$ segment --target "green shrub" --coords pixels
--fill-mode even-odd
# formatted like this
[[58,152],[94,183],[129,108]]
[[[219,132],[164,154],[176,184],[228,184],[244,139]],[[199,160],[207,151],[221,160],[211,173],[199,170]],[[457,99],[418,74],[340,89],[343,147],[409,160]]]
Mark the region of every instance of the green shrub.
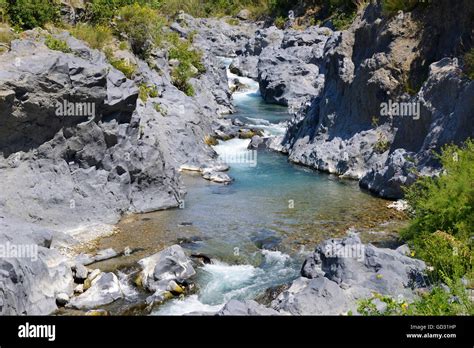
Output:
[[[385,296],[378,293],[373,293],[372,298],[364,299],[360,300],[357,311],[362,315],[369,316],[392,315],[406,315],[408,307],[408,303],[404,300],[396,300],[389,296]],[[385,305],[383,311],[382,309],[378,309],[376,303],[373,303],[377,300]]]
[[66,42],[62,40],[56,38],[51,35],[48,35],[45,40],[45,44],[49,49],[59,51],[66,53],[70,53],[72,51],[71,50]]
[[8,11],[7,4],[7,0],[0,0],[0,21],[1,23],[5,23],[7,20],[7,15]]
[[382,5],[384,14],[390,16],[395,14],[399,12],[400,11],[407,12],[412,10],[421,2],[423,2],[423,0],[382,0]]
[[464,56],[465,70],[467,76],[472,80],[474,80],[474,48],[473,48]]
[[433,281],[445,281],[449,279],[453,280],[458,279],[470,272],[472,260],[471,251],[467,244],[458,240],[453,236],[445,232],[438,231],[434,233],[426,233],[416,236],[413,242],[413,246],[416,256],[424,260],[430,268],[428,273]]
[[209,17],[207,16],[219,17],[231,15],[235,15],[242,9],[247,8],[251,13],[253,18],[260,18],[261,16],[268,15],[272,10],[271,8],[274,2],[279,2],[276,0],[208,0],[204,1],[200,0],[162,0],[158,6],[160,12],[166,15],[173,16],[182,11],[196,17]]
[[444,231],[455,236],[461,241],[474,235],[474,187],[473,183],[474,171],[474,144],[473,140],[467,140],[461,148],[454,145],[445,146],[438,157],[444,169],[443,174],[436,178],[426,177],[420,178],[417,182],[406,189],[406,197],[412,209],[413,218],[409,227],[403,231],[403,238],[412,239],[418,234],[425,233],[433,233],[439,230]]
[[[466,288],[460,280],[453,282],[448,282],[448,291],[436,285],[430,292],[423,294],[410,303],[403,299],[397,300],[389,296],[374,293],[371,298],[363,299],[358,302],[358,312],[363,315],[367,316],[396,315],[400,316],[405,315],[434,316],[473,315],[474,309],[473,304],[470,299]],[[385,303],[384,309],[378,309],[375,301]]]
[[0,25],[0,43],[7,44],[5,45],[10,46],[11,42],[11,41],[15,39],[15,35],[14,32],[12,32],[8,26],[4,25]]
[[337,12],[332,19],[332,23],[333,23],[335,29],[340,31],[348,29],[353,22],[356,16],[356,12],[348,12],[350,13],[342,12]]
[[73,36],[88,43],[91,48],[102,50],[107,43],[111,42],[113,38],[112,31],[107,27],[103,25],[97,25],[93,26],[83,23],[71,28],[70,31]]
[[55,0],[7,0],[7,12],[10,20],[13,25],[25,29],[31,29],[44,26],[47,22],[55,22],[59,19],[60,9],[59,2]]
[[195,93],[193,86],[189,82],[190,79],[206,71],[204,64],[202,62],[202,53],[194,49],[190,41],[185,39],[180,38],[177,34],[172,34],[168,36],[168,41],[171,46],[169,49],[169,58],[178,60],[179,64],[173,68],[171,74],[173,83],[176,87],[190,96],[194,95]]
[[118,1],[114,0],[93,0],[87,4],[87,11],[89,19],[94,23],[105,23],[110,21],[114,16],[118,8]]
[[190,84],[189,79],[193,77],[192,73],[185,65],[180,63],[178,66],[173,69],[171,74],[172,78],[173,85],[183,92],[189,96],[194,96],[195,92],[194,87]]
[[150,96],[150,98],[155,98],[159,96],[157,88],[155,85],[151,86],[146,85],[148,84],[142,83],[139,87],[139,97],[142,101],[146,102]]
[[236,26],[240,24],[240,21],[238,19],[234,18],[227,18],[226,21],[227,24],[234,26]]
[[128,49],[128,45],[127,42],[122,41],[121,43],[120,41],[119,48],[121,50],[126,50]]
[[275,19],[274,24],[277,28],[282,29],[284,29],[286,22],[285,18],[281,16],[280,16]]
[[390,141],[383,135],[381,134],[380,133],[377,141],[374,145],[374,151],[379,154],[382,154],[389,150],[391,145]]
[[124,59],[117,59],[109,58],[109,61],[112,66],[123,73],[127,78],[131,79],[136,70],[136,66],[133,64]]
[[434,316],[473,315],[474,313],[474,309],[473,304],[464,285],[460,280],[457,280],[452,282],[448,281],[447,284],[449,291],[437,286],[432,289],[428,294],[425,294],[416,300],[409,306],[407,314],[412,315]]
[[167,110],[163,108],[160,104],[156,103],[155,105],[154,103],[154,109],[158,112],[163,116],[167,116]]
[[158,9],[163,1],[159,0],[91,0],[87,5],[87,16],[92,22],[97,23],[101,23],[106,24],[110,22],[117,14],[120,8],[126,6],[135,4],[143,6],[147,6],[154,9]]
[[438,177],[423,177],[406,189],[406,198],[411,208],[412,218],[408,227],[401,231],[401,237],[410,243],[417,256],[426,261],[433,269],[431,273],[434,280],[455,280],[470,272],[472,265],[471,249],[474,232],[474,144],[473,140],[467,140],[463,147],[452,145],[445,146],[438,157],[443,167],[443,173]]
[[142,6],[136,3],[121,8],[118,13],[118,18],[116,22],[118,32],[125,35],[128,40],[133,51],[135,53],[145,59],[153,45],[159,43],[162,35],[162,28],[166,22],[164,18],[158,14],[158,12],[152,8],[147,6]]

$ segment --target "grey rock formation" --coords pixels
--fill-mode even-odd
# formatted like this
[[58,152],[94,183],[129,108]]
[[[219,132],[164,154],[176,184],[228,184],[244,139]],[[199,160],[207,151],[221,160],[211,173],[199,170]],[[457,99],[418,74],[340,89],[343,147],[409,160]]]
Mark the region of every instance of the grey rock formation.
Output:
[[185,254],[182,248],[178,245],[173,245],[153,255],[138,261],[143,270],[140,274],[141,284],[146,290],[155,293],[147,298],[147,303],[151,305],[156,302],[160,302],[165,299],[167,293],[181,293],[183,290],[180,284],[190,280],[196,273],[189,258]]
[[374,247],[376,246],[363,244],[355,234],[342,239],[333,239],[325,241],[316,247],[315,252],[308,257],[302,268],[302,277],[294,281],[289,289],[280,294],[272,303],[272,308],[282,312],[300,315],[331,314],[343,314],[349,311],[356,313],[359,300],[370,297],[374,292],[396,298],[402,296],[406,299],[413,299],[414,295],[413,289],[428,286],[424,281],[424,272],[426,267],[423,261],[413,259],[396,250]]
[[319,94],[324,84],[324,75],[320,73],[318,63],[322,56],[323,49],[332,32],[326,28],[311,27],[303,32],[288,30],[285,32],[280,45],[273,44],[264,48],[259,57],[258,68],[258,80],[260,84],[260,91],[264,100],[268,102],[289,106],[293,108],[298,108]]
[[337,315],[345,312],[349,308],[347,300],[342,289],[334,282],[324,277],[319,277],[314,279],[310,279],[301,277],[294,281],[289,289],[278,296],[272,303],[272,307],[277,310],[295,315]]
[[[12,203],[2,202],[2,213],[29,221],[40,221],[40,225],[63,229],[73,228],[93,222],[114,223],[125,210],[144,211],[175,206],[179,198],[178,181],[173,168],[165,164],[156,142],[146,142],[139,138],[139,120],[132,118],[139,90],[119,72],[107,64],[103,55],[80,46],[76,39],[68,37],[71,47],[81,52],[81,57],[47,49],[42,43],[31,40],[18,41],[13,43],[11,52],[0,57],[3,69],[0,75],[0,87],[14,91],[16,97],[11,101],[7,98],[2,101],[1,150],[5,158],[0,160],[3,199]],[[58,105],[65,103],[90,103],[95,114],[85,118],[74,114],[57,116]],[[148,189],[163,192],[153,202],[147,201]],[[19,204],[28,204],[28,211],[11,204],[15,201]],[[141,160],[145,155],[152,159],[152,151],[154,159],[153,163]],[[16,59],[20,59],[20,64],[15,64]]]
[[[23,234],[46,249],[53,243],[64,246],[98,237],[105,224],[115,224],[124,212],[146,212],[178,206],[185,195],[178,174],[179,166],[190,161],[204,168],[214,165],[215,152],[204,143],[205,135],[212,134],[214,125],[222,113],[230,113],[233,107],[227,81],[225,64],[215,58],[214,46],[211,41],[213,30],[199,20],[190,19],[194,27],[204,26],[202,34],[198,36],[196,45],[204,50],[206,73],[191,81],[196,91],[195,97],[188,97],[171,83],[170,69],[165,52],[157,50],[152,55],[150,66],[136,57],[128,56],[138,67],[133,82],[108,63],[104,55],[64,32],[56,35],[67,43],[72,53],[65,53],[48,49],[44,43],[45,32],[38,30],[25,32],[21,39],[13,42],[10,52],[0,55],[0,188],[0,214],[3,230],[16,242],[20,242]],[[32,266],[25,259],[4,260],[6,272],[1,279],[7,292],[1,292],[2,313],[48,314],[56,309],[55,298],[57,290],[65,293],[62,282],[41,288],[42,283],[52,283],[47,264],[41,260]],[[138,99],[138,85],[143,83],[156,86],[159,95],[144,102]],[[228,27],[219,21],[211,22],[233,37],[240,36],[240,29]],[[79,103],[89,108],[68,113],[68,107]],[[222,40],[228,42],[228,51],[236,49],[236,43],[223,34]],[[15,278],[24,279],[26,284],[13,282]],[[154,65],[162,72],[149,68]],[[70,267],[68,278],[73,279]]]
[[204,18],[196,19],[186,14],[180,14],[176,23],[171,24],[171,29],[176,31],[184,35],[194,32],[198,34],[195,37],[195,45],[207,52],[211,52],[214,56],[229,57],[239,55],[242,51],[246,43],[254,36],[257,29],[257,25],[250,22],[244,22],[237,26],[231,25],[222,20],[211,18]]
[[411,102],[420,104],[420,120],[403,120],[397,124],[397,130],[389,156],[382,169],[374,168],[361,179],[361,186],[388,198],[401,198],[403,185],[412,184],[416,178],[415,170],[425,175],[434,175],[439,168],[439,164],[434,160],[433,151],[439,151],[444,144],[455,143],[460,143],[466,139],[474,136],[474,129],[471,116],[474,111],[474,83],[462,75],[459,64],[457,59],[446,58],[431,65],[427,81]]
[[318,95],[324,84],[324,76],[320,72],[318,64],[323,55],[323,50],[327,40],[331,35],[332,31],[327,28],[311,27],[302,32],[291,29],[284,31],[274,27],[256,30],[254,37],[248,41],[245,48],[233,62],[231,66],[231,71],[239,75],[259,80],[260,86],[260,91],[264,100],[268,102],[299,108],[307,101]]
[[[423,175],[433,175],[440,168],[433,155],[433,151],[439,151],[443,145],[452,142],[457,144],[474,135],[473,123],[469,121],[469,115],[473,114],[474,83],[464,76],[457,58],[445,58],[462,55],[463,40],[473,41],[469,20],[474,12],[474,4],[468,1],[461,1],[452,6],[450,1],[442,0],[439,5],[388,18],[382,16],[380,4],[371,4],[360,14],[349,30],[334,33],[321,51],[314,54],[314,61],[325,80],[324,86],[311,99],[311,103],[298,110],[281,145],[283,150],[288,152],[290,160],[324,171],[360,180],[360,185],[386,198],[400,198],[404,195],[401,187],[414,181],[414,168]],[[393,113],[390,118],[381,113],[383,104],[389,102],[419,105],[420,110],[404,116]],[[312,38],[295,38],[289,42],[305,41],[311,42]],[[270,93],[279,93],[280,84],[275,84]],[[420,91],[411,89],[406,86],[418,86]],[[435,37],[439,45],[431,45]],[[305,45],[298,50],[305,54]],[[416,24],[420,17],[423,25]]]
[[88,275],[88,271],[86,267],[84,265],[80,264],[77,264],[72,267],[72,268],[74,279],[77,283],[82,283],[86,279]]
[[61,293],[72,295],[73,289],[73,279],[71,269],[67,259],[56,250],[48,249],[51,242],[51,232],[32,224],[0,217],[0,247],[2,254],[0,261],[0,315],[21,315],[25,314],[38,315],[54,312],[57,308],[56,301],[57,295]]
[[56,297],[56,302],[58,306],[64,306],[69,302],[70,298],[68,294],[63,293],[59,293]]

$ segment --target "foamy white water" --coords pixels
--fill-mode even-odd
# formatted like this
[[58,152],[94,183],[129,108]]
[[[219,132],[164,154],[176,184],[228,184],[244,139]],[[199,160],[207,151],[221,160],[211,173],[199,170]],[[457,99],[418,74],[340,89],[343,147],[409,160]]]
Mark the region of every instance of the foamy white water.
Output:
[[219,141],[219,144],[213,147],[219,156],[224,157],[232,155],[236,155],[245,154],[251,151],[247,149],[247,148],[250,143],[251,139],[243,139],[236,138],[226,141]]
[[202,303],[199,299],[198,295],[194,294],[183,299],[176,299],[165,305],[156,312],[152,313],[154,315],[184,315],[192,313],[208,313],[213,314],[217,312],[222,308],[224,304],[214,305],[210,305]]
[[215,263],[206,265],[200,268],[198,272],[198,283],[200,286],[199,294],[190,296],[184,299],[175,299],[165,304],[156,310],[153,315],[180,315],[189,314],[195,312],[205,312],[214,313],[220,310],[226,303],[232,299],[252,299],[257,295],[273,285],[279,284],[295,277],[295,270],[292,266],[290,256],[279,251],[261,250],[264,260],[260,267],[255,267],[251,265],[229,265],[223,262],[216,261]]

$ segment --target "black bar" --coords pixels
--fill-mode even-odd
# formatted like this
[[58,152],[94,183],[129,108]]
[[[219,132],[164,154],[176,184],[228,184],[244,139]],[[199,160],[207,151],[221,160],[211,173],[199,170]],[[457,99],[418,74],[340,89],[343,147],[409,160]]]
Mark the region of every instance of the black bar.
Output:
[[[333,346],[338,345],[375,345],[379,346],[393,345],[437,346],[442,345],[472,347],[474,323],[472,317],[345,317],[338,316],[326,317],[292,317],[288,316],[268,317],[217,317],[213,316],[165,317],[150,316],[146,317],[24,317],[0,317],[0,348],[15,346],[37,345],[48,346],[66,346],[79,345],[83,347],[126,344],[132,347],[150,345],[194,346],[198,344],[227,346],[231,344],[246,346],[250,344],[265,345],[312,346],[316,343]],[[55,340],[51,342],[46,338],[18,338],[19,326],[27,323],[37,325],[55,325]],[[432,337],[410,338],[406,334],[448,334],[457,336],[436,338]],[[419,328],[425,326],[421,332]]]

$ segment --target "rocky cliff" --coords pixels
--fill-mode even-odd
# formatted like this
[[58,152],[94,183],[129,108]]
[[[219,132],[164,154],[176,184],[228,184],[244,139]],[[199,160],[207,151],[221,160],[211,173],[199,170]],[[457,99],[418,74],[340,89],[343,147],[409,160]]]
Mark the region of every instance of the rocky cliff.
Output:
[[245,75],[258,77],[263,98],[269,102],[288,105],[295,116],[284,139],[273,147],[288,153],[290,161],[324,171],[360,180],[360,185],[386,198],[399,198],[403,196],[402,186],[413,182],[418,174],[432,175],[440,169],[434,155],[446,143],[460,143],[474,135],[472,116],[474,109],[474,83],[462,73],[462,56],[472,45],[474,38],[473,28],[474,4],[467,0],[454,2],[445,0],[422,6],[409,13],[401,12],[393,16],[383,14],[380,1],[374,1],[360,11],[355,21],[348,30],[333,32],[326,28],[311,27],[302,32],[295,32],[291,29],[281,30],[274,27],[260,31],[236,62],[235,69]]
[[[70,293],[72,284],[71,268],[66,259],[54,249],[60,244],[68,246],[94,238],[114,224],[126,213],[141,213],[178,206],[184,197],[184,189],[180,181],[179,168],[185,164],[205,168],[213,165],[216,154],[204,141],[220,121],[221,115],[233,111],[225,67],[211,48],[218,47],[210,39],[213,25],[220,21],[205,20],[201,22],[186,16],[186,27],[206,28],[196,37],[197,45],[203,50],[206,72],[190,81],[196,91],[194,96],[188,96],[172,85],[171,65],[166,49],[155,49],[147,63],[127,52],[120,52],[138,67],[132,81],[110,64],[104,54],[91,48],[64,31],[53,33],[54,37],[67,43],[70,53],[48,49],[44,39],[50,34],[39,29],[23,33],[21,40],[12,41],[11,49],[0,57],[0,241],[7,241],[15,245],[36,246],[40,248],[37,258],[9,256],[0,259],[0,314],[48,314],[56,308],[55,296],[59,293]],[[174,23],[170,28],[185,37],[192,29],[182,31],[179,23]],[[140,89],[151,87],[153,92],[139,99]],[[233,51],[238,44],[223,36],[223,41],[231,42],[228,49]],[[248,40],[244,32],[234,28],[232,33]],[[65,281],[54,281],[55,276]],[[231,54],[224,50],[221,55]]]

